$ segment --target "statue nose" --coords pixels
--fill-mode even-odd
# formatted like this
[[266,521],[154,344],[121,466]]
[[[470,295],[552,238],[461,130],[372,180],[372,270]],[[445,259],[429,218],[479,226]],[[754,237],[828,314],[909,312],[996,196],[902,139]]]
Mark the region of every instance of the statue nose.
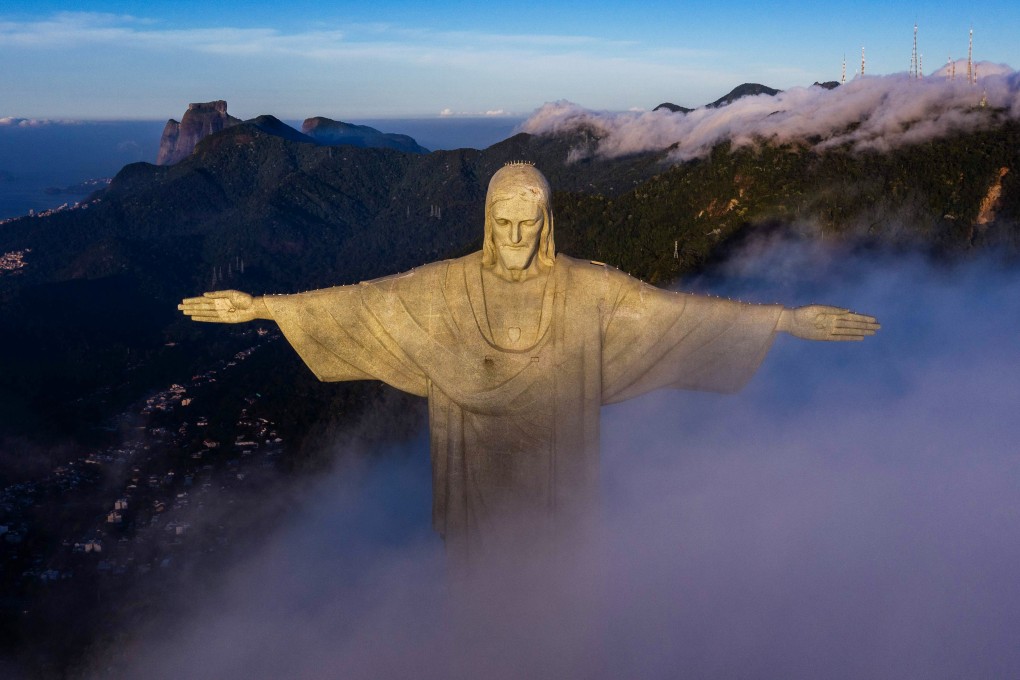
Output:
[[520,223],[516,223],[511,225],[511,239],[514,244],[520,243],[522,239],[522,231]]

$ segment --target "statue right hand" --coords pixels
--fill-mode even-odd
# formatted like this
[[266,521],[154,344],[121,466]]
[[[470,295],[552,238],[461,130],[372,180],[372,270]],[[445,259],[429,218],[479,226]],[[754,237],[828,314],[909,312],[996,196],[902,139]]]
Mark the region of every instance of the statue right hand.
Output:
[[219,323],[238,323],[250,321],[263,316],[259,313],[257,302],[250,294],[235,290],[223,290],[203,293],[202,297],[186,298],[178,305],[178,309],[195,321]]

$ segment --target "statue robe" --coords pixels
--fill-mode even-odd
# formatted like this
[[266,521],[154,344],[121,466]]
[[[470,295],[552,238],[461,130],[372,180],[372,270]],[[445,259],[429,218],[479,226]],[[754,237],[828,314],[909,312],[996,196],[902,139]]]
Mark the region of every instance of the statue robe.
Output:
[[598,490],[600,407],[664,387],[728,392],[740,389],[753,374],[770,346],[782,306],[757,305],[661,290],[610,267],[558,255],[545,289],[537,341],[530,347],[510,347],[490,330],[481,273],[481,252],[458,259],[438,262],[405,273],[359,284],[266,298],[266,304],[288,340],[320,381],[374,379],[428,399],[433,487],[433,524],[451,548],[465,557],[486,549],[506,517],[530,533],[559,530],[591,512]]

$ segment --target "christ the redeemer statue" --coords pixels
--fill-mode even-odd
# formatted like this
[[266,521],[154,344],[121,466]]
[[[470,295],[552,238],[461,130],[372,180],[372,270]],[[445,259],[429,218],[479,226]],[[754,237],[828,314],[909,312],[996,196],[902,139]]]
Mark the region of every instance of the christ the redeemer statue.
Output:
[[290,295],[253,296],[237,291],[217,291],[184,300],[179,309],[196,321],[228,323],[272,319],[316,376],[323,381],[378,379],[398,389],[428,398],[433,488],[433,523],[450,549],[464,556],[482,549],[496,537],[505,518],[514,517],[513,525],[538,534],[571,524],[587,511],[598,490],[600,407],[665,387],[726,392],[739,390],[756,370],[779,330],[810,340],[862,340],[880,328],[873,317],[819,304],[789,310],[780,305],[758,305],[661,290],[601,263],[577,260],[555,252],[551,191],[546,178],[528,163],[507,164],[491,178],[486,198],[483,250],[458,259],[435,262],[401,274],[362,283]]

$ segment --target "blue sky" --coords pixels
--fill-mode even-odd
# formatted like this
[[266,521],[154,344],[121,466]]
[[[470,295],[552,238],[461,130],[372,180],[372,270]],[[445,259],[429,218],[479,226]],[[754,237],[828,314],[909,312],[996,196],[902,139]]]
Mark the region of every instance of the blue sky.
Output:
[[227,99],[234,114],[245,119],[265,112],[293,120],[319,114],[337,118],[436,116],[443,110],[458,114],[508,113],[525,116],[546,102],[566,99],[594,109],[652,108],[664,100],[693,107],[715,99],[742,82],[759,82],[781,88],[839,79],[844,53],[849,77],[859,68],[861,46],[866,47],[868,73],[904,72],[909,66],[913,23],[918,22],[925,70],[931,72],[948,59],[966,57],[968,28],[975,30],[975,58],[1020,67],[1020,3],[999,2],[846,4],[645,2],[637,9],[610,2],[426,3],[398,1],[313,3],[304,0],[244,3],[185,0],[146,2],[65,2],[22,0],[0,10],[0,117],[100,119],[179,117],[188,102]]

